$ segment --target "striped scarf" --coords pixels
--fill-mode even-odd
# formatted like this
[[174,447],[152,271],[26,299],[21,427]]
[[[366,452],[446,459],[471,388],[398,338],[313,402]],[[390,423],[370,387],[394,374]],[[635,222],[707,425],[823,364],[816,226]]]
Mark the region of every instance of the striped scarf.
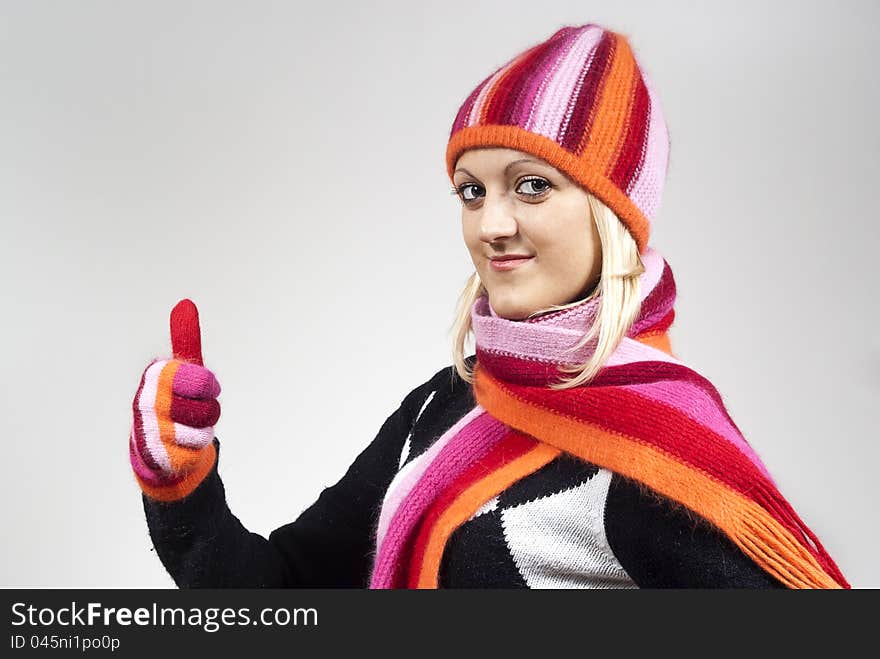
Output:
[[641,257],[646,269],[640,277],[641,311],[630,330],[599,373],[588,384],[557,391],[544,386],[558,378],[557,364],[583,363],[595,351],[596,338],[576,352],[564,352],[578,341],[594,321],[600,300],[595,297],[573,307],[517,322],[496,316],[484,295],[471,308],[477,358],[473,388],[476,405],[421,454],[414,457],[399,470],[386,492],[378,520],[371,588],[437,588],[443,551],[451,534],[491,499],[518,480],[538,470],[564,452],[637,481],[689,508],[719,528],[752,560],[789,588],[851,588],[833,560],[779,491],[767,469],[731,419],[717,390],[709,381],[673,356],[667,332],[674,318],[675,284],[670,267],[659,253],[649,247]]

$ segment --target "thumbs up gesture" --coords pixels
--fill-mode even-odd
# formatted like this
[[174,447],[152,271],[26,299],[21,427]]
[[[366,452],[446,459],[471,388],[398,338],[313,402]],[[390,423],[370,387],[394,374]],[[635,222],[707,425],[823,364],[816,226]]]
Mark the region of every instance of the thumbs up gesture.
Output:
[[203,365],[198,310],[190,299],[182,299],[172,310],[170,318],[171,341],[173,357],[153,360],[145,369],[133,401],[133,418],[129,441],[130,461],[141,490],[155,499],[170,501],[182,498],[192,492],[213,467],[216,451],[213,444],[214,427],[220,415],[220,406],[217,398],[221,389],[215,375]]

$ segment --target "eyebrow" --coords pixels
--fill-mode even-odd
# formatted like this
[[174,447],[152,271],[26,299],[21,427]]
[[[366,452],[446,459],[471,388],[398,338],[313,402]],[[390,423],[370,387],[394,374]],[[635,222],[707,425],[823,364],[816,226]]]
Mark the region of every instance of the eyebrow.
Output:
[[[532,163],[542,165],[539,161],[527,158],[523,158],[516,160],[507,164],[503,171],[504,175],[507,175],[508,171],[514,166],[521,163]],[[464,168],[457,168],[453,174],[460,172],[462,172],[474,178],[478,178],[470,172]]]

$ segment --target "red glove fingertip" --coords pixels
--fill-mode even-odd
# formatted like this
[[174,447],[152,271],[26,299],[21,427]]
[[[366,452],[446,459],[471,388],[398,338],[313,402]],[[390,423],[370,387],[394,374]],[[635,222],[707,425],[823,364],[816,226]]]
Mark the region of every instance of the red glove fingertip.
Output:
[[177,303],[170,313],[170,326],[173,358],[195,363],[202,366],[203,362],[201,348],[201,340],[199,318],[197,307],[192,300],[185,298]]

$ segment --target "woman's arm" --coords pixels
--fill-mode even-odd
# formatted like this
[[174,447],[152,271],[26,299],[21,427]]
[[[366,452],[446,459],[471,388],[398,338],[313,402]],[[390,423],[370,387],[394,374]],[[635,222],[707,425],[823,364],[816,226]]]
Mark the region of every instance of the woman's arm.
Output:
[[176,501],[162,502],[143,494],[143,503],[150,534],[160,560],[179,587],[367,587],[371,560],[373,526],[384,494],[397,469],[399,457],[412,423],[438,372],[434,377],[410,392],[395,412],[388,417],[372,442],[363,450],[336,484],[323,490],[317,500],[294,521],[273,531],[267,539],[246,529],[228,507],[223,484],[217,469],[220,443],[214,438],[217,458],[207,476],[189,495]]
[[783,584],[756,564],[724,533],[683,506],[615,473],[611,483],[606,504],[605,523],[609,543],[618,560],[633,580],[642,588],[786,588]]

